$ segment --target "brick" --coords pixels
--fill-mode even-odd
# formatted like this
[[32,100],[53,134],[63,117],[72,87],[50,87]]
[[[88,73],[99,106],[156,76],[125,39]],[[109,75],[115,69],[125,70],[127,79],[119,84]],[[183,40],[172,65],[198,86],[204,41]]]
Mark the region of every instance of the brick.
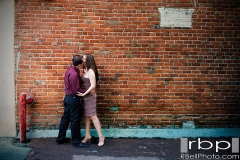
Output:
[[[71,58],[75,53],[85,54],[83,53],[93,54],[97,63],[101,79],[98,83],[98,108],[103,126],[108,127],[108,125],[119,127],[120,121],[126,121],[128,126],[149,125],[154,128],[170,128],[176,125],[181,126],[183,121],[192,120],[192,116],[183,116],[190,114],[202,115],[205,117],[198,120],[198,127],[223,127],[230,126],[236,119],[230,114],[229,122],[225,122],[226,117],[220,115],[231,112],[239,116],[238,111],[239,88],[238,77],[240,72],[237,66],[240,62],[238,31],[238,22],[236,18],[240,10],[235,7],[227,1],[222,0],[220,4],[200,2],[195,6],[192,0],[170,1],[163,1],[159,2],[151,1],[136,3],[132,1],[111,2],[106,6],[98,1],[69,2],[65,0],[55,1],[42,5],[38,1],[32,2],[27,2],[19,0],[15,2],[15,55],[19,58],[15,65],[16,69],[15,78],[17,93],[30,91],[36,94],[38,103],[34,105],[35,110],[29,111],[28,121],[35,119],[27,127],[32,128],[45,128],[58,126],[63,110],[64,85],[63,80],[65,71],[71,63]],[[159,6],[163,6],[168,2],[168,7],[183,8],[194,8],[192,28],[154,28],[160,24]],[[161,118],[164,114],[184,117],[177,120],[173,118]],[[120,107],[118,112],[108,110],[111,105]],[[150,116],[141,121],[139,117]],[[91,7],[98,4],[98,8]],[[212,118],[215,114],[218,118]],[[239,126],[239,122],[234,124]]]

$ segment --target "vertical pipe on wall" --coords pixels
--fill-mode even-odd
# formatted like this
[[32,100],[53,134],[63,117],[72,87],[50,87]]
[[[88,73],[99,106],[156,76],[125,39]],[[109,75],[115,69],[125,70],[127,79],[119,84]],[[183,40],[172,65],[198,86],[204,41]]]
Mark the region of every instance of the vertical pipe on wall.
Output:
[[20,122],[20,142],[25,142],[26,140],[26,95],[25,93],[21,93],[20,96],[19,116]]

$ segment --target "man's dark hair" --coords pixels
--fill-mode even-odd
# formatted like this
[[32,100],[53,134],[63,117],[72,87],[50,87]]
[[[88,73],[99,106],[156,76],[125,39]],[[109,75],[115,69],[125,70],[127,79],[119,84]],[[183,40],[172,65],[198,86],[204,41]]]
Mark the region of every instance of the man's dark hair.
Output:
[[77,65],[82,64],[82,58],[84,58],[80,55],[75,55],[72,59],[73,65],[75,66],[79,66]]

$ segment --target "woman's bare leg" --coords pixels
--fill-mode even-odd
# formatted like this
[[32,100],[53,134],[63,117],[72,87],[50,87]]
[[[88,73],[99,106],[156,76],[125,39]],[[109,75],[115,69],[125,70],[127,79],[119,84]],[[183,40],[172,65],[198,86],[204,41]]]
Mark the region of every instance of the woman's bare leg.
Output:
[[86,132],[85,137],[82,141],[82,143],[86,143],[87,141],[91,139],[90,128],[90,123],[91,117],[89,116],[85,116],[85,130]]
[[91,118],[96,129],[98,133],[99,137],[99,146],[102,146],[104,143],[104,138],[105,138],[102,133],[101,126],[100,122],[96,114],[95,116],[91,116]]

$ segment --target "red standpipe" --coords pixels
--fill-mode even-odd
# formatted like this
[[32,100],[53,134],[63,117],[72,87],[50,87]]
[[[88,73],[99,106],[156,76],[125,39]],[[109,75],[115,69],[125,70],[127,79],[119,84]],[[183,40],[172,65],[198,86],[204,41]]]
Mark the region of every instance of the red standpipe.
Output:
[[20,96],[20,107],[19,111],[20,121],[20,142],[25,142],[26,140],[26,103],[27,105],[26,101],[27,103],[26,98],[26,93],[21,93]]

